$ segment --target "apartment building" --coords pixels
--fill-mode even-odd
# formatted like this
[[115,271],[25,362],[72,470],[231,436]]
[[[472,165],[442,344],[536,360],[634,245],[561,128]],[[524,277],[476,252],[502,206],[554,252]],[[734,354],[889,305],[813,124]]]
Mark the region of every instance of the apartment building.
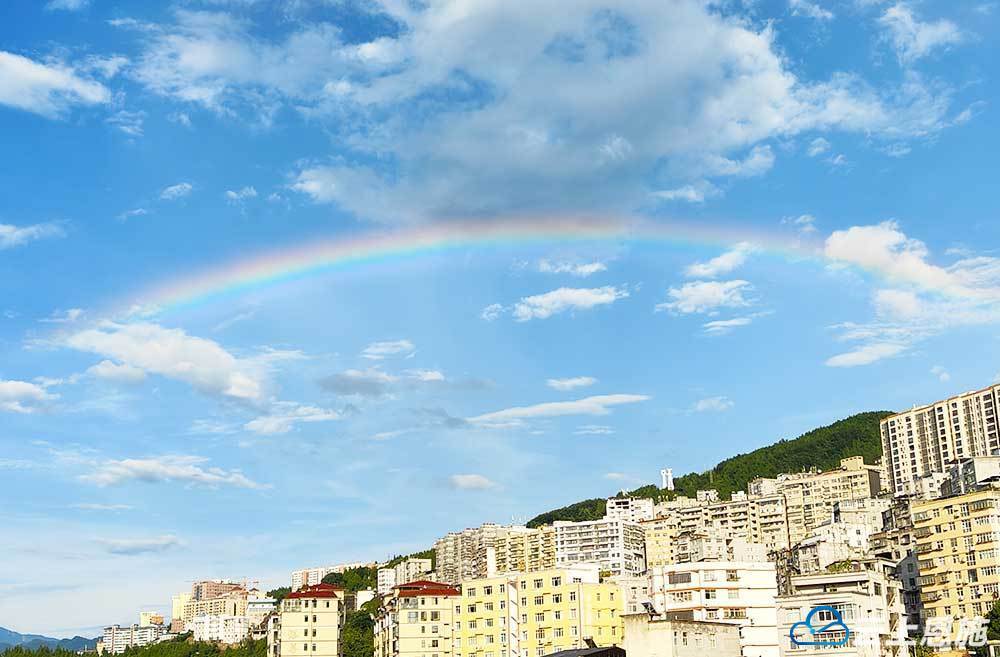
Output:
[[112,625],[104,628],[102,639],[104,652],[111,654],[123,654],[128,648],[143,646],[157,642],[166,632],[166,628],[162,624],[142,626],[135,624],[129,626]]
[[987,616],[1000,592],[1000,490],[989,488],[954,497],[914,503],[912,507],[924,618],[948,616],[961,617]]
[[195,618],[199,616],[246,616],[247,610],[249,593],[246,589],[238,588],[221,594],[216,597],[204,599],[190,599],[183,605],[181,619],[185,627]]
[[779,651],[775,598],[777,593],[775,564],[768,562],[705,561],[654,567],[650,571],[650,594],[653,606],[658,613],[672,619],[683,620],[721,622],[736,625],[740,628],[741,654],[745,657],[778,657]]
[[534,572],[556,568],[556,536],[554,526],[543,526],[535,529],[520,527],[510,527],[497,534],[495,541],[495,552],[496,574],[521,572]]
[[359,562],[353,562],[327,566],[309,568],[293,571],[291,574],[291,587],[292,591],[296,591],[305,586],[310,586],[318,584],[322,582],[323,578],[332,573],[341,573],[349,569],[358,568],[366,566],[374,566],[375,564]]
[[245,616],[196,616],[189,625],[195,641],[220,642],[226,644],[236,644],[241,642],[249,636],[250,628],[249,619]]
[[139,626],[160,625],[164,625],[164,617],[159,612],[145,611],[141,611],[139,617]]
[[227,593],[244,589],[245,585],[227,580],[217,579],[215,580],[207,580],[197,581],[192,584],[191,591],[191,599],[197,601],[202,600],[206,600],[219,597]]
[[461,592],[458,588],[435,582],[423,580],[396,586],[384,600],[375,619],[374,632],[374,657],[452,657],[455,637],[454,606],[461,603]]
[[[890,562],[881,560],[855,561],[848,566],[835,571],[792,577],[790,593],[777,597],[779,627],[782,657],[805,657],[814,655],[854,657],[899,657],[904,649],[899,639],[904,630],[905,617],[899,581],[893,576],[894,566]],[[831,606],[840,614],[849,631],[846,643],[842,646],[801,645],[792,640],[790,634],[805,641],[825,640],[835,642],[844,639],[845,631],[835,630],[822,634],[810,633],[805,623],[811,611],[821,605]],[[827,612],[820,612],[810,619],[814,624],[827,625],[835,618]]]
[[945,472],[947,464],[969,457],[1000,455],[1000,440],[998,436],[996,410],[1000,393],[1000,384],[924,405],[888,417],[879,422],[886,470],[889,478],[889,487],[895,495],[921,495],[920,479]]
[[282,600],[278,624],[279,652],[282,657],[340,657],[340,635],[343,625],[344,611],[344,592],[341,588],[327,584],[321,583],[304,587],[291,593]]
[[949,497],[963,494],[991,486],[1000,482],[1000,455],[990,457],[977,457],[961,459],[948,466],[940,486],[940,497]]
[[765,496],[754,496],[739,492],[732,495],[730,500],[705,503],[683,497],[656,506],[656,518],[641,523],[646,537],[647,566],[666,565],[678,562],[677,543],[679,537],[686,534],[711,536],[721,539],[741,539],[749,543],[763,545],[766,552],[784,549],[789,546],[789,533],[784,497],[767,489],[762,489],[769,493]]
[[193,598],[189,592],[184,592],[172,596],[171,605],[171,618],[170,631],[173,633],[180,633],[185,631],[183,618],[185,605]]
[[259,592],[253,591],[248,599],[247,604],[246,615],[251,629],[260,625],[268,615],[270,615],[277,607],[277,601],[271,598],[261,597]]
[[646,570],[644,533],[641,524],[622,520],[606,518],[598,521],[572,522],[558,521],[554,523],[556,554],[556,566],[562,568],[588,563],[596,563],[611,576],[642,574]]
[[528,530],[522,527],[507,527],[491,523],[486,523],[476,528],[468,528],[460,532],[450,532],[436,542],[434,547],[437,579],[447,584],[458,584],[464,580],[492,576],[497,573],[496,560],[496,544],[498,536],[509,530]]
[[645,612],[624,616],[625,636],[623,646],[626,655],[638,657],[704,657],[708,652],[713,657],[740,657],[741,651],[738,627],[730,624],[714,622],[676,620],[650,616]]
[[632,522],[639,522],[654,518],[654,504],[652,499],[644,498],[618,497],[613,497],[606,500],[606,507],[605,518],[624,520]]
[[785,498],[789,545],[793,545],[806,538],[812,530],[832,516],[836,503],[876,497],[880,491],[879,470],[878,466],[866,465],[860,455],[842,459],[839,468],[831,471],[784,474],[777,478],[778,493]]
[[919,562],[915,551],[916,545],[910,499],[904,495],[891,499],[891,505],[883,514],[883,529],[871,535],[869,539],[869,549],[872,556],[888,561],[895,566],[896,577],[900,580],[907,625],[917,627],[921,622],[921,611]]
[[394,566],[377,569],[377,591],[379,595],[386,595],[394,586],[427,578],[433,569],[433,560],[428,558],[407,558]]

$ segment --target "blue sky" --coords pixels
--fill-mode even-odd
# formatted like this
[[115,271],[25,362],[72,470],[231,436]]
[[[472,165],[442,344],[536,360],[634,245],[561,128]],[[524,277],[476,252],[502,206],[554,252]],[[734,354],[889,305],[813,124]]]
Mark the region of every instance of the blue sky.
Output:
[[[664,465],[682,473],[863,410],[901,408],[990,383],[996,378],[1000,288],[995,154],[997,150],[997,3],[840,0],[511,3],[480,1],[185,1],[166,4],[57,0],[6,4],[0,30],[0,460],[0,624],[20,631],[72,636],[158,608],[197,577],[255,577],[268,587],[285,583],[292,568],[393,555],[426,547],[444,532],[486,521],[525,519],[555,506],[656,480]],[[120,306],[146,289],[230,263],[311,243],[464,222],[548,221],[578,215],[609,221],[675,222],[689,227],[677,242],[564,240],[479,244],[384,259],[209,298],[198,304],[133,311]]]

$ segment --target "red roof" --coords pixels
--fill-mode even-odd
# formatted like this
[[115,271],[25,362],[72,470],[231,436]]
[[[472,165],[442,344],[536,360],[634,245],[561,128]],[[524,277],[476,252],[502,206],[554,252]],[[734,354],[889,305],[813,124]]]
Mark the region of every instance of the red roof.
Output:
[[287,595],[285,599],[314,598],[331,598],[338,597],[345,591],[342,588],[331,584],[321,583],[316,585],[306,586],[298,590]]
[[444,596],[458,596],[462,594],[458,588],[446,584],[425,580],[419,580],[395,586],[394,588],[400,597]]

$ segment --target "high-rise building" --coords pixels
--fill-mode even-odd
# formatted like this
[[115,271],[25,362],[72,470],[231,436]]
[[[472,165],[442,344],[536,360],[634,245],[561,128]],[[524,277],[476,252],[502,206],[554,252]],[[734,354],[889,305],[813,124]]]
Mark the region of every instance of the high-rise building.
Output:
[[777,492],[785,498],[789,545],[793,545],[806,538],[813,529],[830,518],[838,502],[876,497],[880,491],[879,470],[878,466],[866,465],[860,455],[842,459],[839,468],[824,472],[813,472],[786,474],[777,477]]
[[915,551],[916,545],[915,531],[911,508],[911,500],[905,496],[892,498],[892,504],[883,514],[882,530],[871,535],[869,541],[869,549],[873,556],[894,564],[897,578],[901,581],[904,608],[908,626],[919,627],[921,622],[920,578],[918,558]]
[[450,584],[457,584],[464,580],[495,575],[497,571],[496,560],[496,544],[498,536],[508,530],[528,530],[521,527],[505,527],[492,523],[486,523],[479,527],[466,529],[459,532],[451,532],[434,543],[437,580]]
[[[826,641],[833,643],[847,639],[843,646],[821,646],[822,655],[860,657],[895,657],[906,654],[900,639],[905,619],[899,581],[893,576],[894,566],[889,562],[877,560],[851,562],[850,568],[840,568],[834,571],[791,577],[791,592],[777,597],[779,626],[782,654],[788,656],[817,654],[817,647],[813,645],[801,645],[792,640],[791,635],[805,642]],[[821,634],[809,633],[802,624],[813,610],[821,606],[829,606],[838,611],[849,632],[833,628]],[[820,611],[816,623],[827,624],[834,619],[827,611]],[[797,623],[802,630],[793,629]]]
[[606,499],[606,507],[605,518],[624,520],[632,522],[639,522],[654,518],[654,503],[652,499],[646,498],[616,497]]
[[455,638],[454,605],[461,603],[461,591],[457,588],[446,584],[423,580],[396,586],[383,601],[375,619],[374,630],[374,657],[451,657],[453,653],[453,642]]
[[340,657],[340,639],[345,611],[343,589],[332,585],[320,583],[315,585],[306,586],[291,593],[282,600],[278,628],[281,657]]
[[885,466],[889,479],[888,486],[895,495],[921,495],[920,479],[945,472],[948,464],[969,457],[1000,455],[1000,438],[998,434],[996,411],[1000,394],[1000,383],[992,386],[921,406],[887,417],[880,422],[880,428]]
[[246,616],[249,592],[245,589],[239,588],[221,594],[215,597],[200,599],[190,599],[184,605],[181,618],[186,628],[193,619],[199,616]]
[[250,625],[247,616],[206,616],[196,616],[189,625],[195,641],[219,642],[226,644],[236,644],[241,642],[249,636]]
[[1000,593],[1000,489],[988,488],[960,496],[914,503],[912,507],[924,618],[948,616],[961,619],[987,615]]
[[129,648],[147,645],[156,642],[162,635],[166,633],[166,629],[162,624],[156,625],[141,626],[137,624],[124,627],[113,625],[104,628],[102,639],[104,651],[109,654],[122,654]]
[[518,527],[509,527],[497,534],[494,544],[496,568],[495,574],[500,574],[523,572],[533,572],[555,568],[556,564],[555,529],[549,525],[533,529]]
[[407,558],[390,568],[380,568],[377,572],[377,590],[379,595],[386,595],[394,586],[426,578],[433,568],[433,561],[428,558]]
[[246,588],[241,584],[226,580],[217,579],[215,580],[207,580],[197,581],[192,584],[191,593],[191,599],[196,601],[216,598],[226,593],[233,591],[237,591]]
[[775,564],[767,562],[704,561],[653,567],[650,571],[650,595],[655,611],[674,619],[731,623],[740,627],[742,657],[779,657],[779,645],[775,601],[777,590]]
[[141,611],[139,617],[139,626],[160,625],[164,625],[164,618],[159,612],[147,611]]
[[345,570],[367,566],[374,566],[374,564],[368,564],[360,562],[353,562],[327,566],[309,568],[293,571],[291,575],[291,587],[292,591],[296,591],[305,586],[310,586],[321,583],[324,577],[332,573],[343,573]]
[[191,600],[191,594],[187,592],[183,592],[172,596],[171,605],[171,620],[170,631],[173,633],[180,633],[185,631],[183,618],[185,605]]
[[558,521],[553,524],[555,531],[556,563],[557,568],[571,567],[579,564],[594,563],[611,575],[638,575],[646,571],[645,540],[642,526],[638,523],[610,518],[600,520],[579,522]]

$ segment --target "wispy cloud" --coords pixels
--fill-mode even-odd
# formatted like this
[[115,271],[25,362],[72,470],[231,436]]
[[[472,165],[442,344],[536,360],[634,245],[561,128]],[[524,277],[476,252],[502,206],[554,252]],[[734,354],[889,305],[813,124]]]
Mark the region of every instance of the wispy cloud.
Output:
[[695,402],[691,409],[695,412],[701,413],[708,412],[722,412],[727,411],[734,407],[734,403],[727,396],[714,396],[701,399]]
[[469,418],[470,423],[484,423],[545,417],[554,417],[578,415],[592,415],[597,416],[608,415],[614,406],[636,403],[649,400],[650,396],[637,394],[614,394],[593,396],[571,401],[549,402],[529,406],[509,408]]
[[452,487],[458,490],[487,490],[497,488],[497,484],[493,481],[481,474],[469,473],[471,474],[455,474],[450,476],[449,480]]
[[268,485],[254,482],[238,470],[226,470],[216,467],[206,467],[207,458],[188,455],[167,455],[156,457],[99,461],[94,464],[92,471],[80,477],[81,480],[103,487],[112,486],[134,481],[150,483],[177,483],[201,485],[211,487],[229,486],[238,488],[259,489],[269,488]]
[[901,64],[908,65],[928,55],[936,49],[961,43],[964,37],[957,25],[946,19],[922,22],[915,14],[911,6],[904,2],[899,2],[887,8],[879,20],[880,25],[885,29],[887,38],[894,48]]
[[25,226],[19,226],[0,223],[0,250],[21,246],[37,240],[52,238],[65,237],[65,232],[59,224],[51,223],[44,223]]
[[525,322],[534,319],[547,319],[555,315],[571,311],[589,310],[599,306],[609,305],[620,299],[626,298],[630,295],[626,289],[610,286],[595,288],[572,288],[562,287],[543,294],[525,297],[515,304],[512,310],[512,315],[517,322]]
[[193,190],[193,184],[186,182],[181,182],[164,188],[159,195],[160,199],[169,201],[181,199],[189,195]]
[[559,378],[551,378],[546,380],[546,385],[554,390],[567,391],[582,387],[588,387],[597,383],[598,381],[596,378],[588,376],[577,376],[579,377]]
[[658,304],[654,308],[658,311],[670,311],[682,314],[714,314],[723,308],[733,308],[749,306],[753,302],[745,296],[754,289],[748,281],[738,279],[727,281],[698,281],[687,283],[680,287],[672,287],[667,290],[669,301]]
[[361,353],[361,357],[371,360],[382,360],[388,357],[395,356],[408,356],[413,354],[417,348],[410,340],[402,339],[401,340],[383,341],[370,343]]
[[80,105],[84,106],[110,103],[111,93],[104,85],[83,75],[70,66],[62,63],[41,63],[20,55],[0,50],[0,104],[35,113],[48,118],[59,118],[67,114],[71,108]]
[[578,277],[588,277],[596,273],[607,271],[607,266],[601,262],[585,262],[553,261],[546,259],[541,259],[538,264],[538,271],[544,273],[563,274],[567,274]]
[[165,552],[180,547],[182,543],[179,538],[173,535],[163,535],[149,538],[105,539],[99,539],[99,543],[103,545],[108,552],[112,554],[126,556]]
[[730,273],[743,265],[755,248],[750,242],[741,242],[728,251],[705,262],[697,262],[690,265],[685,269],[685,275],[690,278],[713,278]]

